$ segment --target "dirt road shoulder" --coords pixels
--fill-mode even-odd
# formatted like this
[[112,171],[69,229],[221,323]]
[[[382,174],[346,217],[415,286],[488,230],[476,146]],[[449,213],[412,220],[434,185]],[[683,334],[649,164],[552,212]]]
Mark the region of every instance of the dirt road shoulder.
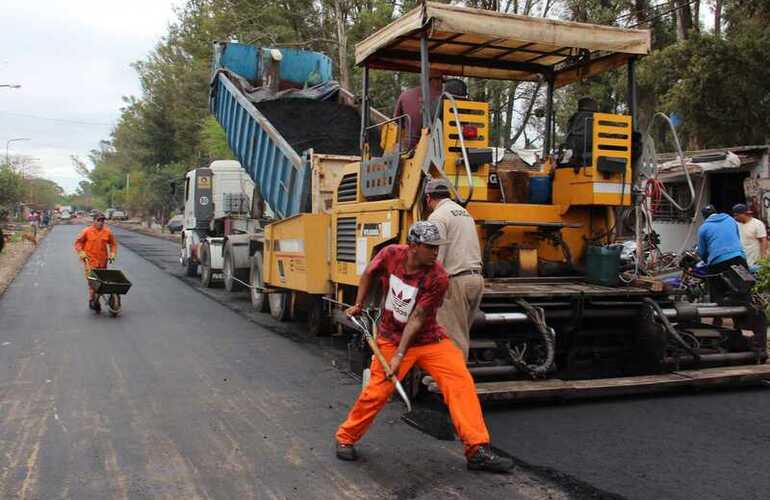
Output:
[[[37,247],[33,242],[25,239],[6,242],[5,246],[0,256],[0,298],[11,284],[28,259],[34,252]],[[50,229],[44,229],[38,232],[37,241],[37,245],[46,236]]]

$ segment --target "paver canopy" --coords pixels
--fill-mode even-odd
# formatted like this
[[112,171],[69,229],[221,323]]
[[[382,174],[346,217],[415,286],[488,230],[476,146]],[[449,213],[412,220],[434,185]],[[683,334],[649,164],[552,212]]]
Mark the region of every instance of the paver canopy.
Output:
[[557,88],[623,65],[631,58],[648,54],[651,46],[651,31],[554,20],[428,2],[409,12],[356,45],[356,64],[376,69],[413,72],[420,72],[420,38],[422,30],[427,30],[431,68],[447,75],[508,80],[524,80],[553,79]]

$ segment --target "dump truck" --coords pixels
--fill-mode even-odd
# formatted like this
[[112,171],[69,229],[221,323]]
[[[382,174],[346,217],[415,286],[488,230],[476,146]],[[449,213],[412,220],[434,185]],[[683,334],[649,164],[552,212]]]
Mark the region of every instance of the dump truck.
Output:
[[[650,31],[527,17],[426,2],[356,45],[356,62],[362,71],[357,154],[327,162],[314,152],[288,153],[269,122],[234,82],[230,73],[216,72],[212,88],[212,109],[227,133],[228,142],[266,203],[276,210],[275,218],[261,222],[259,230],[227,236],[226,241],[243,238],[250,270],[248,283],[254,305],[283,321],[303,311],[309,335],[343,331],[351,325],[334,303],[354,302],[359,278],[374,255],[386,245],[406,242],[408,227],[426,216],[422,193],[429,179],[443,178],[452,185],[454,198],[474,216],[482,249],[485,283],[481,305],[472,324],[468,365],[482,399],[517,399],[645,392],[677,387],[750,382],[767,377],[766,321],[763,309],[749,300],[691,303],[651,279],[637,279],[629,284],[618,280],[617,211],[641,204],[638,176],[635,63],[650,51]],[[528,172],[510,172],[490,137],[490,104],[445,92],[437,102],[430,98],[429,76],[438,72],[448,77],[539,82],[546,86],[542,161]],[[627,69],[629,97],[625,114],[579,111],[563,144],[555,145],[553,98],[556,89],[619,67]],[[384,117],[371,107],[369,76],[371,70],[419,73],[423,107],[421,137],[414,147],[401,139],[410,127],[409,116]],[[415,371],[410,377],[412,392],[437,392],[435,382]],[[354,341],[350,343],[351,363],[361,370],[370,357],[364,346]],[[741,276],[731,276],[737,290],[744,286]],[[726,319],[717,327],[710,319]],[[636,239],[643,236],[638,222]]]

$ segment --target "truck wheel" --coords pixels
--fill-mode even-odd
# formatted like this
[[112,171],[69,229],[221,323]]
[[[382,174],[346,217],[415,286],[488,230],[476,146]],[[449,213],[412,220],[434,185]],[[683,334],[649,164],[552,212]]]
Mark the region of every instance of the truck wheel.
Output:
[[307,314],[307,327],[309,336],[314,337],[327,335],[329,331],[330,321],[326,303],[321,296],[314,296],[312,295],[307,298],[308,303]]
[[209,245],[205,242],[200,248],[200,255],[201,281],[201,286],[205,288],[210,288],[212,284],[212,274]]
[[185,269],[185,274],[189,277],[193,277],[197,276],[198,272],[198,265],[196,261],[190,257],[186,242],[185,234],[182,232],[180,243],[180,261]]
[[278,321],[286,321],[289,319],[290,311],[290,297],[289,293],[270,293],[268,296],[269,307],[271,316]]
[[242,284],[234,278],[240,278],[234,265],[234,261],[232,253],[228,245],[225,248],[223,259],[223,267],[224,283],[225,289],[229,292],[236,292],[244,289]]
[[268,312],[268,304],[267,295],[260,290],[253,287],[263,287],[264,283],[262,277],[262,252],[258,252],[251,258],[251,263],[249,283],[252,288],[250,290],[250,296],[252,305],[255,311],[260,312]]
[[191,277],[196,277],[198,274],[198,264],[190,258],[186,259],[186,268],[185,272],[186,276]]

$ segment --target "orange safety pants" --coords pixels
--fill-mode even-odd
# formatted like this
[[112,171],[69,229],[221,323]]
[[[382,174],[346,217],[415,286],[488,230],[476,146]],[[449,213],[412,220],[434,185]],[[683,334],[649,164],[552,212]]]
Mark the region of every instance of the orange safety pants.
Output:
[[[463,354],[450,339],[446,338],[436,343],[418,345],[408,348],[399,367],[397,377],[401,380],[415,363],[432,377],[440,389],[458,435],[465,445],[466,456],[471,453],[480,445],[489,443],[489,436],[484,420],[472,377],[467,368]],[[386,378],[384,369],[373,355],[371,366],[371,374],[369,382],[360,395],[350,411],[346,420],[339,428],[336,434],[337,442],[344,444],[354,444],[362,438],[395,389],[394,384]],[[377,343],[385,358],[389,361],[397,349],[397,345],[378,337]]]

